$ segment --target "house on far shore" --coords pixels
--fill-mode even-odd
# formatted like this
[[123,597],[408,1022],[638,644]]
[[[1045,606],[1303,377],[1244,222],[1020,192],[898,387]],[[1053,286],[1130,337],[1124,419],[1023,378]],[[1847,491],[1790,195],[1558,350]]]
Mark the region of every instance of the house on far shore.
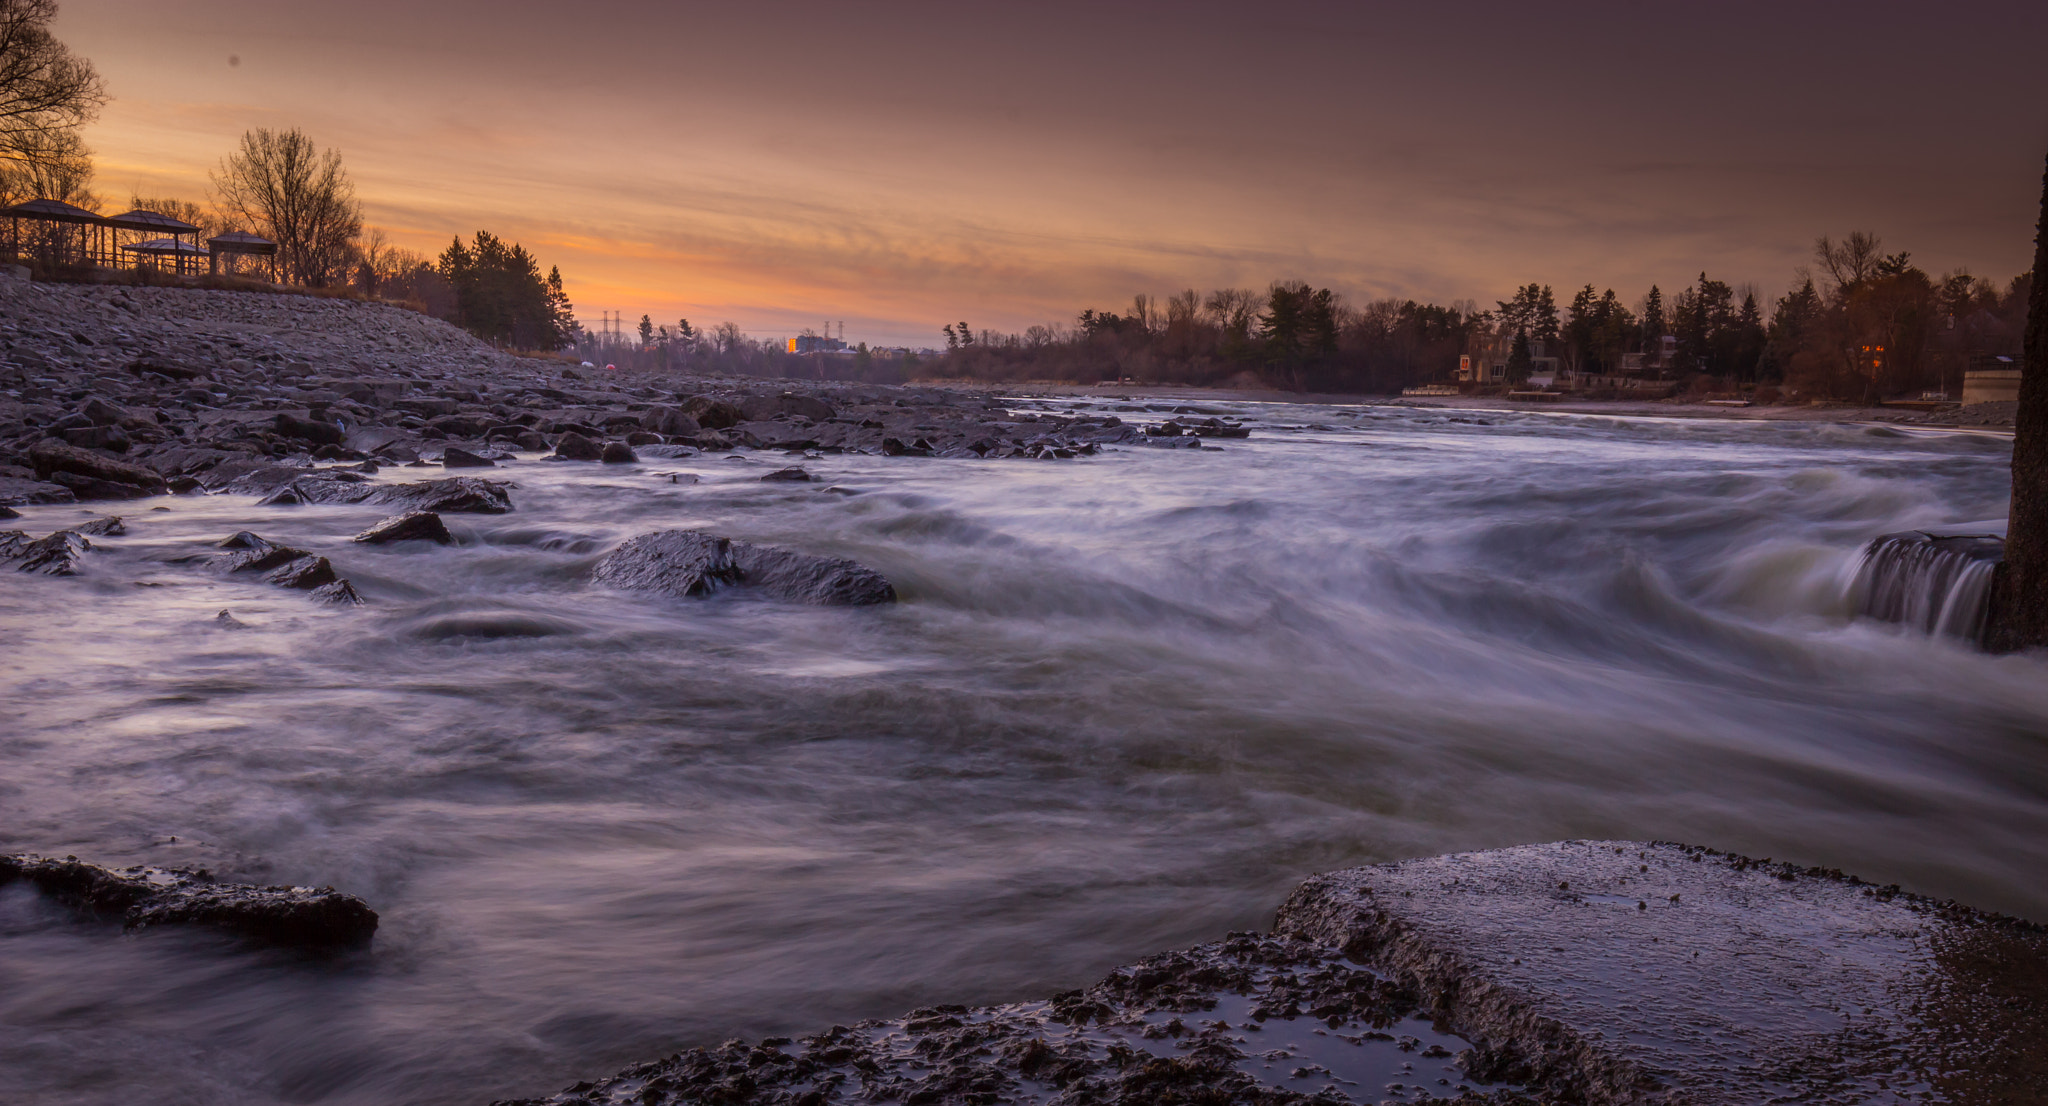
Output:
[[[1514,345],[1514,335],[1491,334],[1474,336],[1468,340],[1468,352],[1460,357],[1457,379],[1460,383],[1474,383],[1483,385],[1508,383],[1508,364]],[[1545,340],[1532,339],[1528,342],[1531,358],[1529,382],[1542,387],[1550,387],[1561,381],[1568,382],[1572,373],[1560,358],[1548,355]]]

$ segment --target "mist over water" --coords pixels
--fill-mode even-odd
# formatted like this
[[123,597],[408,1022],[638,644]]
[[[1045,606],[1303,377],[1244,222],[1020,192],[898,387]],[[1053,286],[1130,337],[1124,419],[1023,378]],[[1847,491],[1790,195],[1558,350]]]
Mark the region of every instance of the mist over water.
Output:
[[[782,455],[598,465],[513,464],[515,514],[447,517],[457,548],[350,546],[376,507],[255,508],[246,496],[151,501],[75,581],[0,573],[0,850],[209,867],[228,879],[332,885],[367,899],[384,918],[372,951],[333,962],[249,949],[203,931],[121,935],[16,886],[0,890],[0,1101],[35,1103],[466,1103],[551,1091],[631,1062],[736,1035],[799,1034],[923,1004],[1042,998],[1139,956],[1257,926],[1308,872],[1437,852],[1587,836],[1683,840],[1846,871],[2048,920],[2048,669],[1850,616],[1849,587],[1863,544],[1883,533],[2004,516],[2009,438],[1838,425],[1214,403],[1258,428],[1223,451],[1136,450],[1056,463],[835,456],[804,463],[835,487],[759,483]],[[671,526],[854,558],[890,576],[904,601],[888,609],[798,608],[731,591],[700,601],[601,591],[583,581],[601,552],[630,535]],[[328,555],[371,603],[348,611],[172,562],[240,528]],[[83,518],[77,506],[26,509],[18,526],[38,534]],[[249,629],[212,625],[224,607]]]

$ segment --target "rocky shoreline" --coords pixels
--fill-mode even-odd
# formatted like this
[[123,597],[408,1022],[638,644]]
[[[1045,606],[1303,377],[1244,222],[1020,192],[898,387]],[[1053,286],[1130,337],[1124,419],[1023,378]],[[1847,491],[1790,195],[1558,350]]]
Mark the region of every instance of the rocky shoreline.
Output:
[[1200,448],[1204,439],[1244,437],[1247,429],[1213,417],[1171,417],[1141,427],[1112,413],[1068,417],[1013,411],[993,392],[940,388],[630,375],[497,351],[452,326],[395,306],[320,297],[144,287],[39,284],[0,278],[0,506],[127,498],[200,490],[273,491],[249,480],[266,465],[389,464],[485,468],[522,452],[595,463],[745,449],[815,456],[847,452],[910,456],[1063,459],[1137,445]]

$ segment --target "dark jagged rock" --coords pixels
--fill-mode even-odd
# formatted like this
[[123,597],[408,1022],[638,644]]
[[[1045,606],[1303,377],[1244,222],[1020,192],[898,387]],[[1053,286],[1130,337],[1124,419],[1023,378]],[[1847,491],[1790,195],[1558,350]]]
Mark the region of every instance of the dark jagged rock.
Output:
[[127,500],[149,497],[160,493],[148,487],[96,478],[68,472],[55,472],[50,478],[52,482],[70,491],[76,499],[88,501]]
[[360,899],[328,888],[222,884],[206,871],[141,866],[114,870],[67,857],[61,860],[29,856],[0,856],[0,884],[24,879],[60,901],[93,915],[120,917],[126,928],[139,930],[161,925],[201,925],[225,930],[269,944],[324,950],[364,946],[372,939],[379,920],[376,912]]
[[347,579],[337,579],[312,589],[309,594],[315,600],[327,605],[350,606],[362,606],[365,602]]
[[282,436],[311,442],[323,445],[342,445],[348,436],[339,426],[318,420],[302,419],[287,413],[278,413],[274,421],[276,432]]
[[247,624],[235,619],[229,610],[224,609],[219,611],[213,620],[214,625],[223,629],[239,630],[248,628]]
[[94,536],[120,536],[126,533],[125,521],[119,516],[106,516],[101,518],[94,519],[71,528],[79,534]]
[[495,462],[489,459],[456,447],[448,447],[443,451],[442,462],[443,466],[449,468],[472,467],[495,467]]
[[20,518],[20,513],[9,506],[0,505],[0,520],[8,520]]
[[553,457],[560,460],[577,461],[599,461],[603,457],[604,447],[584,435],[574,432],[564,432],[556,441]]
[[340,579],[327,558],[299,549],[275,544],[249,531],[241,531],[218,543],[216,547],[225,551],[210,558],[209,564],[217,570],[229,573],[260,572],[264,581],[275,585],[308,591],[321,601],[360,604],[361,600],[347,581]]
[[362,501],[369,504],[398,506],[406,509],[453,513],[504,514],[514,510],[508,493],[512,484],[473,477],[455,477],[445,479],[394,485],[379,485]]
[[92,548],[90,541],[73,530],[59,530],[33,542],[19,531],[0,532],[0,559],[15,560],[17,571],[59,576],[79,575],[83,572],[84,554]]
[[759,478],[764,482],[810,482],[813,478],[800,466],[781,469],[767,474]]
[[697,531],[673,530],[637,536],[622,544],[599,562],[592,576],[597,582],[627,590],[650,590],[681,597],[702,596],[723,584],[745,584],[787,601],[829,605],[862,605],[891,602],[897,599],[892,585],[882,576],[850,560],[826,558],[738,542]]
[[600,460],[605,464],[633,463],[638,460],[631,447],[625,442],[613,441],[605,444],[600,455]]
[[60,430],[60,435],[66,443],[80,448],[108,450],[119,453],[127,453],[133,444],[127,432],[117,425],[97,425]]
[[743,582],[788,601],[827,605],[869,605],[895,602],[898,597],[889,579],[851,560],[813,556],[747,543],[733,543],[732,555]]
[[424,510],[415,510],[385,519],[354,537],[352,541],[369,544],[383,544],[396,541],[417,540],[432,541],[444,545],[455,542],[438,513]]
[[596,581],[619,589],[654,591],[681,597],[706,595],[720,583],[733,583],[739,580],[739,570],[733,562],[730,539],[687,530],[669,530],[638,536],[628,540],[601,560],[592,573]]
[[115,459],[53,439],[43,439],[30,448],[29,456],[39,479],[55,482],[60,475],[141,489],[144,494],[161,494],[166,490],[163,476],[148,467]]

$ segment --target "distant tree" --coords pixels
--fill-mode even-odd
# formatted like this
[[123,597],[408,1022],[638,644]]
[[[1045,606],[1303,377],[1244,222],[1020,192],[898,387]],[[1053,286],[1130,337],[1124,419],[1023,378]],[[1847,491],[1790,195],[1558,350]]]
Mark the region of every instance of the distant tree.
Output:
[[559,349],[576,341],[582,332],[581,324],[575,317],[573,305],[567,297],[558,267],[551,266],[546,283],[546,298],[553,331],[553,344],[550,348]]
[[1670,330],[1665,316],[1663,298],[1659,288],[1653,284],[1645,298],[1642,312],[1640,336],[1643,351],[1647,354],[1655,355],[1663,337]]
[[644,349],[652,344],[654,333],[654,326],[649,315],[644,314],[638,324],[637,329],[641,339],[641,344]]
[[947,348],[951,350],[959,348],[960,343],[959,336],[956,332],[951,324],[946,324],[941,328],[946,338]]
[[74,55],[50,34],[49,24],[57,12],[56,0],[0,0],[0,189],[12,194],[30,190],[51,198],[79,197],[91,176],[89,155],[78,135],[78,129],[95,119],[108,98],[101,80],[89,61]]
[[562,313],[569,307],[565,297],[557,297],[560,290],[558,269],[543,279],[534,258],[517,244],[509,245],[485,231],[478,231],[472,244],[466,246],[458,237],[439,258],[439,273],[455,288],[459,324],[485,340],[501,345],[525,349],[559,349],[573,335],[562,328]]
[[973,334],[965,320],[957,323],[957,331],[960,345],[964,347],[973,345],[975,341]]
[[239,150],[225,157],[211,178],[228,219],[277,242],[279,267],[286,281],[308,287],[324,287],[346,279],[356,240],[362,229],[362,214],[337,150],[319,150],[301,130],[274,131],[262,128],[243,133]]
[[685,341],[693,341],[697,336],[697,332],[692,326],[687,318],[679,319],[678,330],[679,336]]
[[1533,361],[1530,336],[1527,331],[1518,329],[1515,334],[1507,364],[1507,377],[1512,382],[1521,382],[1528,380],[1533,368]]

